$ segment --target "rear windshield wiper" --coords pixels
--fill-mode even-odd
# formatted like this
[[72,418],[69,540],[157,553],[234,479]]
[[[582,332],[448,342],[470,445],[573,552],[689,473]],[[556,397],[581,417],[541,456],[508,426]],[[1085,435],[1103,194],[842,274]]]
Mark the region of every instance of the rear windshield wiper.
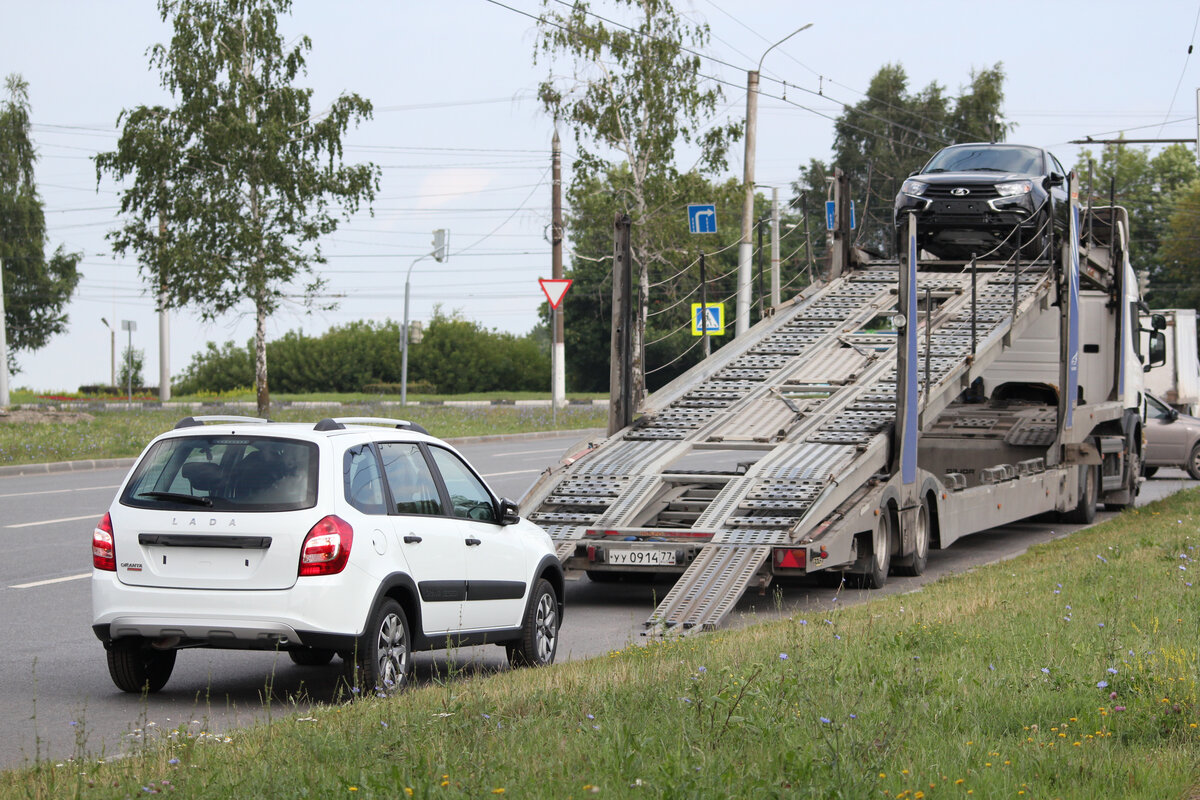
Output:
[[156,499],[174,500],[186,503],[210,507],[214,504],[212,498],[205,496],[197,496],[186,494],[171,492],[155,491],[141,492],[135,496]]

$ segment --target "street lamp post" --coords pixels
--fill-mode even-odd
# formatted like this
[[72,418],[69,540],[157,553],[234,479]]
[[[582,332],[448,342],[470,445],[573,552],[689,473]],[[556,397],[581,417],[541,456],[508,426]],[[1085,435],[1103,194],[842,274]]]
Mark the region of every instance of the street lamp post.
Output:
[[115,343],[116,331],[108,322],[106,318],[101,317],[101,321],[110,332],[110,386],[116,387],[117,375],[116,370]]
[[419,257],[412,262],[406,274],[404,301],[404,315],[401,346],[402,354],[401,406],[407,406],[407,377],[409,337],[409,315],[410,279],[413,268],[419,261],[432,257],[439,262],[445,261],[448,256],[448,245],[449,233],[448,229],[438,229],[433,232],[434,236],[433,243],[434,248],[431,252]]
[[751,233],[754,221],[754,206],[757,103],[761,65],[769,52],[797,34],[811,27],[813,23],[807,23],[771,46],[763,53],[756,69],[747,73],[747,100],[744,169],[744,183],[745,189],[742,219],[742,234],[738,252],[738,264],[736,310],[735,336],[741,336],[749,329],[750,301],[752,278],[752,252]]

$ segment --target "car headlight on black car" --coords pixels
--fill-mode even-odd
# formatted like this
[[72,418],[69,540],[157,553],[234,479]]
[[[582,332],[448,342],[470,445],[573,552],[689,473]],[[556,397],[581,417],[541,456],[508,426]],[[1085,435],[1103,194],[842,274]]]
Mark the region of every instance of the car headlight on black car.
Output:
[[904,182],[901,187],[901,193],[916,196],[921,196],[927,188],[928,184],[921,181],[909,179]]
[[1025,195],[1032,191],[1032,182],[1028,180],[1022,180],[996,184],[995,188],[998,194],[1002,197],[1009,197]]

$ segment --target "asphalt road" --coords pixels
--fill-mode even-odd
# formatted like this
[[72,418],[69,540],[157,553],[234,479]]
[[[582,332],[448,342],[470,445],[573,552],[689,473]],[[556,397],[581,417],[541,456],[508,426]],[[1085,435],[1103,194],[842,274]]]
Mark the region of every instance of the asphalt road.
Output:
[[[100,469],[96,471],[0,478],[0,541],[5,545],[0,563],[0,636],[0,721],[0,769],[42,759],[60,761],[77,753],[113,755],[143,737],[163,736],[178,728],[216,732],[306,708],[310,700],[326,700],[339,667],[302,668],[272,653],[196,650],[181,652],[168,687],[145,700],[117,691],[108,676],[103,649],[90,630],[90,532],[110,503],[125,469]],[[583,577],[568,583],[567,612],[558,655],[560,661],[593,656],[642,641],[642,624],[669,588],[667,584],[595,585]],[[920,578],[892,578],[883,593],[906,592],[947,574],[1019,555],[1031,545],[1067,535],[1078,527],[1055,522],[1029,522],[961,539],[946,551],[931,551],[927,573]],[[581,439],[579,433],[562,436],[464,444],[461,449],[498,492],[518,499],[543,469]],[[727,627],[828,606],[834,590],[799,581],[781,588],[781,597],[747,594],[731,615]],[[416,660],[419,681],[450,673],[485,672],[507,668],[501,647],[419,654]],[[1164,470],[1145,484],[1139,504],[1195,484],[1182,471]],[[880,592],[842,592],[840,602],[860,602]]]

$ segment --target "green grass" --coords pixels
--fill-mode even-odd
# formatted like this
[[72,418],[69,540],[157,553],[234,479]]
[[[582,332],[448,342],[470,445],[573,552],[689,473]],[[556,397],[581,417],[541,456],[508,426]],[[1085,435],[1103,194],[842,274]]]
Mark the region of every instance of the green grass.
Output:
[[601,658],[483,678],[454,678],[389,699],[371,697],[216,736],[185,726],[121,760],[49,762],[0,775],[0,796],[128,798],[153,789],[182,797],[478,798],[496,793],[521,798],[645,797],[998,798],[1189,798],[1200,789],[1200,703],[1197,624],[1200,494],[1192,490],[1035,549],[1024,557],[937,581],[912,594],[890,596],[843,608],[841,604],[745,629],[628,648]]
[[[198,412],[168,406],[163,409],[142,409],[131,411],[89,411],[92,418],[73,422],[9,423],[0,422],[0,465],[124,457],[137,455],[153,437],[170,428],[183,417],[199,413],[253,415],[253,410],[214,408]],[[272,418],[277,421],[315,421],[323,416],[369,416],[401,417],[420,424],[439,438],[607,427],[607,408],[588,405],[568,406],[552,414],[550,407],[492,406],[469,408],[434,406],[383,407],[364,403],[328,409],[273,407]]]

